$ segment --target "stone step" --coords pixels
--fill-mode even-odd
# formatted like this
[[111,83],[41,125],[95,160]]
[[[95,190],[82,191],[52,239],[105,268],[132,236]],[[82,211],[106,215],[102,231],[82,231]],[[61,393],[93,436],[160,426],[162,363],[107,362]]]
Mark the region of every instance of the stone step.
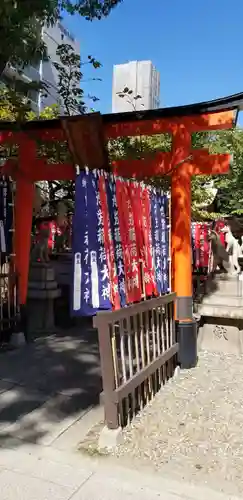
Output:
[[34,290],[47,289],[49,290],[58,288],[58,284],[57,281],[53,280],[54,281],[30,281],[28,284],[28,289],[31,290],[36,289]]
[[56,288],[52,290],[44,289],[29,289],[28,292],[28,299],[47,300],[52,300],[56,298],[60,297],[61,293],[61,289],[57,288]]
[[198,306],[198,312],[201,316],[208,317],[224,318],[235,319],[243,319],[243,305],[242,307],[236,306],[230,306],[209,304],[202,304]]
[[238,279],[238,275],[231,275],[227,273],[217,273],[219,274],[214,274],[213,279],[213,280],[222,281],[236,281]]
[[239,307],[243,307],[243,296],[229,295],[224,295],[216,293],[211,294],[213,295],[204,296],[203,300],[202,301],[202,305],[219,306]]
[[51,281],[55,280],[55,272],[53,268],[48,266],[42,266],[40,265],[39,267],[35,265],[36,266],[31,266],[29,272],[29,281]]
[[243,282],[238,280],[234,281],[221,281],[217,280],[210,283],[206,284],[206,293],[211,294],[209,293],[214,294],[227,296],[239,296],[237,297],[243,296]]

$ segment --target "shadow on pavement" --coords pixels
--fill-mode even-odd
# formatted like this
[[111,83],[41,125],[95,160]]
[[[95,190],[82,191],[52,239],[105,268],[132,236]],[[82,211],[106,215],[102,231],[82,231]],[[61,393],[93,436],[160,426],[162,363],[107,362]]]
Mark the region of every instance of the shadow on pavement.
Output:
[[91,322],[86,320],[79,325],[67,330],[60,330],[54,335],[39,338],[32,344],[0,355],[0,446],[12,444],[20,447],[24,440],[32,443],[49,444],[54,440],[76,421],[89,411],[91,407],[99,404],[99,395],[102,389],[100,371],[100,365],[98,343],[98,334],[91,326]]

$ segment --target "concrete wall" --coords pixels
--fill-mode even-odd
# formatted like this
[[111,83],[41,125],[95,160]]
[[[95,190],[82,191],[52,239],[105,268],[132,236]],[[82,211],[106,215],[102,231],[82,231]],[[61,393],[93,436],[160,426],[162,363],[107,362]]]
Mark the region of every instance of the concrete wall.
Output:
[[52,62],[60,62],[60,60],[55,53],[59,44],[70,44],[76,53],[80,54],[80,45],[61,23],[57,23],[54,27],[44,27],[42,31],[43,40],[46,43],[49,60],[45,62],[40,62],[35,68],[32,64],[27,67],[19,74],[11,65],[7,65],[1,80],[4,84],[9,85],[13,79],[18,79],[21,85],[21,81],[28,82],[34,81],[38,82],[41,80],[48,84],[48,97],[46,98],[40,95],[35,91],[30,91],[27,96],[30,100],[32,109],[37,113],[47,106],[54,104],[59,104],[62,112],[62,104],[58,92],[58,74]]
[[[160,97],[160,77],[158,72],[153,65],[151,61],[132,61],[128,63],[114,66],[113,75],[112,102],[112,112],[123,112],[136,110],[155,109],[159,107]],[[133,91],[133,96],[139,95],[143,98],[131,102],[127,97],[121,98],[116,94],[121,91],[126,87]]]
[[53,64],[53,62],[61,63],[59,57],[57,57],[56,52],[58,45],[63,44],[67,44],[71,45],[74,51],[79,54],[80,52],[80,47],[78,43],[74,38],[65,28],[61,23],[57,23],[55,26],[46,28],[43,29],[43,39],[47,46],[48,53],[50,60],[42,63],[40,72],[42,81],[48,84],[49,88],[48,93],[48,97],[40,99],[40,109],[43,109],[43,107],[49,106],[52,104],[59,104],[62,108],[62,104],[58,93],[58,73]]

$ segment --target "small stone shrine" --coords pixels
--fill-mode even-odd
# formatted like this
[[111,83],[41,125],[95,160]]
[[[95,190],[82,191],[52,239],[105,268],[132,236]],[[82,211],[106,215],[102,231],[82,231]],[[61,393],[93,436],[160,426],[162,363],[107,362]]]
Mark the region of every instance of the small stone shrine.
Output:
[[50,228],[44,226],[39,231],[37,240],[33,239],[31,252],[27,298],[27,340],[31,340],[33,336],[40,334],[49,334],[55,332],[54,305],[55,299],[59,297],[61,293],[61,291],[55,278],[55,271],[49,259],[49,249],[48,244]]
[[32,262],[30,266],[29,277],[27,308],[28,308],[28,323],[27,328],[29,336],[43,334],[51,333],[55,332],[54,309],[54,300],[60,296],[61,291],[58,287],[57,281],[55,279],[55,272],[53,268],[49,263],[41,262]]

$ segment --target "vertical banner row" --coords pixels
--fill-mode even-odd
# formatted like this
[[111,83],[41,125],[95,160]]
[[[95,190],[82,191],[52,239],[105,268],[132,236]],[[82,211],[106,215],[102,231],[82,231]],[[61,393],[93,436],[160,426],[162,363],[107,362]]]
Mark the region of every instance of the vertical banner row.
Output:
[[140,184],[102,173],[90,172],[88,170],[79,174],[76,180],[75,193],[75,211],[73,219],[73,283],[71,305],[71,312],[73,316],[92,316],[99,310],[115,310],[125,306],[159,294],[168,292],[168,236],[166,216],[166,197]]

